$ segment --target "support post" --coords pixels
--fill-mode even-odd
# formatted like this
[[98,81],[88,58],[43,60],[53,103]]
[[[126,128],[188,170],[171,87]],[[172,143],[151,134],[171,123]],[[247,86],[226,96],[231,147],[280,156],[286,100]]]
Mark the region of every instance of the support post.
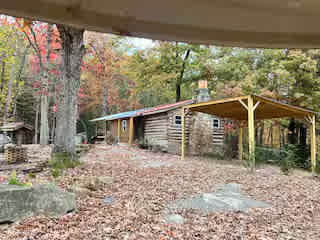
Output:
[[239,160],[243,160],[243,127],[241,123],[240,124],[239,130],[238,141],[238,156]]
[[182,126],[182,130],[181,145],[181,160],[184,160],[185,156],[185,112],[183,107],[182,109],[181,119],[182,123],[181,121]]
[[104,140],[107,145],[108,140],[107,142],[107,128],[108,124],[107,126],[108,122],[106,121],[104,121]]
[[129,131],[129,143],[131,146],[133,142],[134,130],[134,118],[132,117],[130,118]]
[[254,112],[253,99],[251,95],[248,98],[248,131],[249,155],[249,160],[251,163],[251,170],[254,171],[255,167],[255,139],[254,120]]
[[120,139],[121,129],[121,121],[122,120],[118,119],[118,130],[117,128],[118,132],[117,136],[118,134],[118,143],[120,143]]
[[315,115],[313,115],[311,119],[310,130],[310,134],[311,142],[310,140],[311,146],[311,161],[312,173],[315,173],[316,169],[316,126]]

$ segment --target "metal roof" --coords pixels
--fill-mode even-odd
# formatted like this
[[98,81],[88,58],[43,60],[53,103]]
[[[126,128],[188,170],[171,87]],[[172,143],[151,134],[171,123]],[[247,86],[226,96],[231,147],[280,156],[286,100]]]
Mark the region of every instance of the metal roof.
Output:
[[108,121],[112,120],[128,118],[133,117],[143,116],[155,114],[168,111],[171,110],[194,103],[196,101],[194,100],[184,100],[186,101],[181,101],[176,103],[170,104],[160,105],[153,107],[149,108],[145,108],[137,110],[119,113],[98,118],[89,121],[92,121],[90,122],[103,121]]
[[176,103],[170,104],[159,105],[145,110],[146,111],[142,112],[142,115],[148,115],[155,114],[159,113],[164,112],[178,108],[182,106],[190,105],[191,104],[195,103],[195,100],[184,100],[186,101],[181,101]]
[[112,120],[128,118],[137,116],[137,115],[145,110],[146,109],[140,109],[138,110],[137,110],[125,112],[109,115],[102,117],[90,120],[91,122],[104,121],[108,121]]

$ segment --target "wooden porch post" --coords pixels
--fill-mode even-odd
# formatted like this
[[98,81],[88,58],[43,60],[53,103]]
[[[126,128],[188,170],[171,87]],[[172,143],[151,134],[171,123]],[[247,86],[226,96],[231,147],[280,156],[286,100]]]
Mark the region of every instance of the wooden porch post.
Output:
[[106,121],[104,121],[104,134],[105,140],[104,138],[105,142],[106,144],[107,142],[107,126],[108,122]]
[[117,128],[118,132],[118,143],[120,143],[120,139],[121,129],[121,121],[122,120],[118,119],[118,130]]
[[254,121],[254,112],[253,99],[251,95],[248,98],[248,131],[249,155],[249,161],[251,161],[251,170],[254,171],[255,167],[255,140]]
[[241,121],[240,123],[239,131],[238,140],[238,156],[239,160],[243,160],[243,127]]
[[181,160],[184,160],[185,156],[185,112],[183,107],[182,109],[181,119],[182,123],[181,121],[182,127],[182,131],[181,146]]
[[133,142],[134,130],[134,118],[132,117],[130,118],[129,131],[129,143],[131,146]]
[[310,130],[310,134],[311,142],[310,140],[311,150],[311,161],[312,173],[315,173],[316,167],[316,126],[315,115],[313,115],[311,119]]

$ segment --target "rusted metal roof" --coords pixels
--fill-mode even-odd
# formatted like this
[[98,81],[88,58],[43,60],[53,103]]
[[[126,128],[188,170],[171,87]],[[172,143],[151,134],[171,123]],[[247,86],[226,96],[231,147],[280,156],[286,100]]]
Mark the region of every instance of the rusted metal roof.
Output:
[[155,114],[168,111],[171,110],[184,106],[189,105],[195,103],[195,100],[184,100],[186,101],[181,101],[176,103],[170,104],[166,104],[153,107],[146,110],[141,113],[140,115],[144,115],[142,116],[148,115]]

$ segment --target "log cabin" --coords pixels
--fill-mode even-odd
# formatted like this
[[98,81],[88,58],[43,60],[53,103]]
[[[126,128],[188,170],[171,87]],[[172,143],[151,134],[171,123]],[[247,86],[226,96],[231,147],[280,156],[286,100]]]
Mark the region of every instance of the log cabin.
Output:
[[[108,126],[108,131],[117,143],[124,143],[131,144],[141,142],[151,148],[155,148],[164,152],[175,154],[180,154],[181,149],[182,129],[182,107],[199,102],[204,102],[210,100],[209,93],[207,86],[207,81],[202,80],[198,82],[198,92],[197,99],[192,99],[170,104],[163,105],[110,115],[91,120],[93,122],[97,122],[106,121]],[[186,114],[186,132],[187,146],[189,154],[196,155],[210,153],[214,151],[221,151],[224,140],[224,125],[225,121],[214,116],[202,113],[193,113],[191,112]]]

